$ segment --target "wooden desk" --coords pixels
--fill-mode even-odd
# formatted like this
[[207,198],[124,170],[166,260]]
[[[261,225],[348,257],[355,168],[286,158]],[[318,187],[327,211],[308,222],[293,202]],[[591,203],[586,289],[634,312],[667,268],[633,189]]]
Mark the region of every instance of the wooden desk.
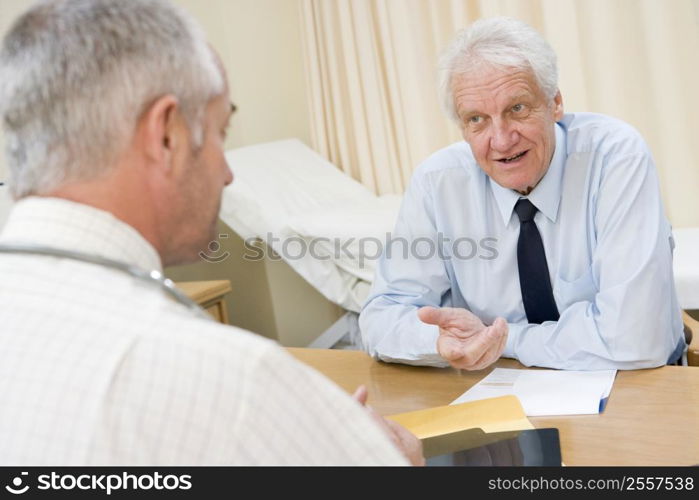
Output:
[[224,296],[232,290],[231,285],[229,280],[216,280],[214,281],[203,281],[177,282],[176,286],[184,292],[187,296],[198,304],[210,314],[220,323],[228,324],[228,319]]
[[[529,419],[536,428],[555,427],[560,431],[563,461],[569,465],[686,465],[699,464],[699,368],[666,366],[658,369],[619,372],[604,413],[599,415],[556,417],[533,417]],[[476,372],[459,372],[453,369],[417,367],[377,362],[363,352],[289,348],[290,352],[298,359],[322,372],[346,391],[353,392],[358,385],[365,384],[369,391],[369,404],[384,415],[448,404],[490,372],[492,368]],[[513,368],[523,368],[517,361],[502,359],[495,366]]]

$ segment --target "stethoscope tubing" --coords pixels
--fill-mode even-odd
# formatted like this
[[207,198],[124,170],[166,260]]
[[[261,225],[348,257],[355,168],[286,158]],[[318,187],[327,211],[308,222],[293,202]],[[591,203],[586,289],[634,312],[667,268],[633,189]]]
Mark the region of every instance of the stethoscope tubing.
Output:
[[165,277],[160,271],[154,270],[148,271],[132,265],[95,255],[69,250],[30,244],[1,244],[0,249],[0,254],[32,255],[62,258],[96,265],[121,272],[146,283],[156,286],[177,302],[185,306],[201,318],[211,319],[200,306],[176,287],[173,281]]

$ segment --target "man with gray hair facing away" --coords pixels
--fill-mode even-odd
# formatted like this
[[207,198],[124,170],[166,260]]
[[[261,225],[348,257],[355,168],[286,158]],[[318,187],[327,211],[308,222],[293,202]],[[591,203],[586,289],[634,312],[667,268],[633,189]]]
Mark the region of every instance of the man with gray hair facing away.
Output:
[[[682,322],[673,280],[671,228],[664,215],[654,163],[648,147],[637,131],[619,120],[593,113],[565,114],[557,80],[556,56],[547,42],[527,24],[507,17],[479,20],[460,33],[441,58],[441,90],[448,115],[459,125],[465,140],[434,153],[416,170],[404,199],[393,237],[411,241],[418,255],[385,254],[378,265],[374,286],[360,317],[363,341],[372,355],[387,361],[477,370],[489,366],[501,356],[515,358],[524,364],[563,369],[639,369],[677,362],[685,347]],[[419,245],[431,242],[439,247],[431,253]]]
[[324,377],[298,362],[273,342],[197,315],[177,293],[158,280],[163,266],[192,261],[214,236],[222,189],[233,180],[222,151],[231,111],[225,73],[198,26],[175,6],[163,0],[55,0],[38,3],[16,21],[5,38],[0,55],[0,108],[5,130],[13,196],[18,200],[0,237],[0,463],[7,465],[158,464],[423,464],[420,442],[401,427],[375,416],[362,406],[367,392],[359,390],[355,401]]

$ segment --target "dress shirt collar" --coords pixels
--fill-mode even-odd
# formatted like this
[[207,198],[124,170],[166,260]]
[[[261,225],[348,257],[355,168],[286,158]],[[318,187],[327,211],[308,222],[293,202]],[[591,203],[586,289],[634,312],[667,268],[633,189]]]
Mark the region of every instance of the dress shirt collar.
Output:
[[[544,177],[530,194],[526,196],[551,222],[556,223],[562,190],[562,180],[566,157],[565,133],[561,125],[555,124],[555,139],[556,143],[551,163]],[[516,202],[523,196],[515,191],[501,186],[489,178],[488,180],[505,225],[509,225]]]
[[139,232],[110,213],[90,206],[58,198],[29,197],[19,201],[14,205],[0,237],[2,243],[33,244],[94,255],[136,266],[148,271],[155,270],[162,272],[161,260],[155,249]]

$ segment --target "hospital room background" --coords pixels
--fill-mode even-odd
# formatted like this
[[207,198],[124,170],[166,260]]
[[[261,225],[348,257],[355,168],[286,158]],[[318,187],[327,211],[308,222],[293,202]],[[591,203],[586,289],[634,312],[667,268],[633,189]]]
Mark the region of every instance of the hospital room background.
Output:
[[[675,233],[675,275],[682,308],[699,310],[699,160],[695,150],[699,143],[699,0],[175,0],[199,20],[229,72],[231,100],[238,106],[226,145],[235,180],[224,192],[218,238],[202,251],[201,262],[165,270],[174,281],[230,280],[233,289],[225,298],[230,323],[278,340],[285,346],[308,346],[323,332],[347,330],[341,345],[356,345],[356,313],[369,289],[375,258],[360,262],[336,251],[332,244],[316,246],[321,259],[301,255],[291,246],[269,241],[269,234],[306,243],[318,237],[340,242],[356,253],[358,238],[382,238],[392,227],[403,192],[415,167],[430,153],[460,139],[457,128],[442,114],[436,88],[437,56],[459,28],[480,17],[507,15],[522,19],[541,31],[558,53],[561,89],[566,112],[587,111],[606,113],[632,123],[648,141],[656,159],[665,208]],[[32,2],[25,0],[0,0],[0,32],[4,35],[13,19]],[[0,229],[12,204],[6,186],[0,187]],[[0,161],[0,182],[8,182],[4,155]],[[366,249],[368,258],[375,255],[375,249]]]

